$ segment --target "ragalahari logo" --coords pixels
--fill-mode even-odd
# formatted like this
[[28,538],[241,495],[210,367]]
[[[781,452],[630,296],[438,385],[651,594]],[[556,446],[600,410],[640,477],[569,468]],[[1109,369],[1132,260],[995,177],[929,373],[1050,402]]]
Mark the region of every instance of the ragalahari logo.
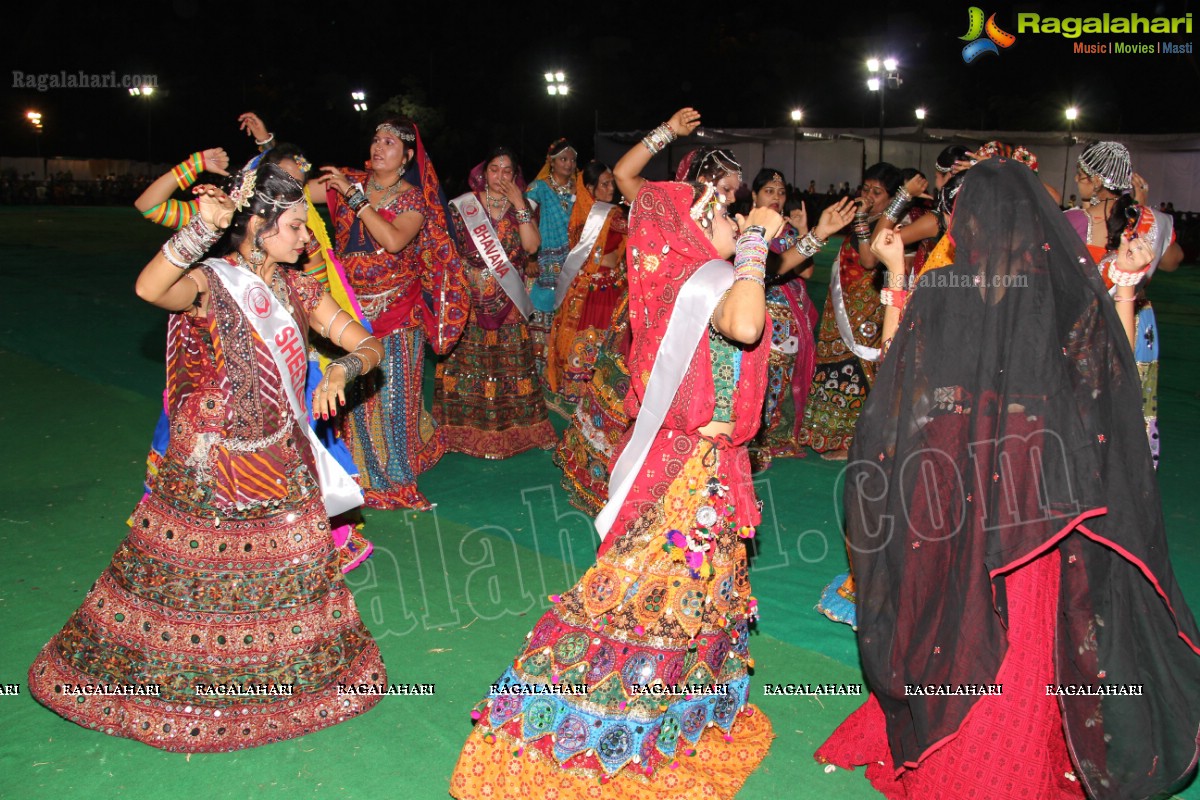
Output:
[[[1015,41],[1017,37],[1002,30],[995,22],[995,13],[988,17],[985,24],[984,12],[981,8],[972,6],[968,9],[969,27],[967,34],[958,38],[969,43],[963,48],[962,56],[965,63],[970,63],[985,53],[999,54],[1000,48],[1009,48]],[[986,33],[987,38],[979,38]]]

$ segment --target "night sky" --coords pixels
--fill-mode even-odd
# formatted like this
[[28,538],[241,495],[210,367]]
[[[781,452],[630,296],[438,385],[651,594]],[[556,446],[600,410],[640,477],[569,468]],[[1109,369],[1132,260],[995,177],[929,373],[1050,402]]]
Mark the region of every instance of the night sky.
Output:
[[[313,13],[298,5],[247,3],[226,6],[183,0],[156,3],[80,4],[35,0],[5,14],[4,78],[11,86],[11,74],[74,72],[157,75],[159,92],[148,102],[130,97],[126,89],[5,89],[0,136],[2,155],[129,158],[174,163],[193,150],[224,145],[237,162],[252,154],[253,146],[235,127],[237,113],[255,109],[284,140],[298,142],[316,164],[362,162],[375,114],[386,99],[402,94],[423,130],[427,147],[444,179],[453,184],[496,143],[519,151],[527,174],[537,169],[548,142],[563,133],[589,158],[593,132],[652,128],[684,104],[701,109],[706,127],[788,127],[790,108],[803,107],[806,126],[867,127],[877,125],[878,97],[865,89],[865,57],[890,55],[898,58],[903,86],[887,93],[888,125],[913,125],[915,106],[927,106],[931,128],[1064,131],[1063,107],[1075,102],[1082,111],[1076,130],[1121,133],[1200,132],[1200,74],[1195,55],[1085,55],[1072,53],[1072,40],[1052,34],[1023,34],[1012,47],[965,65],[961,55],[971,2],[712,4],[596,2],[494,4],[485,12],[460,3],[334,2]],[[1061,17],[1110,15],[1182,16],[1195,8],[1190,0],[981,4],[1005,31],[1016,33],[1018,11]],[[1197,35],[1082,35],[1082,43],[1108,40],[1191,43]],[[559,107],[545,92],[543,72],[564,69],[572,91]],[[366,90],[371,111],[364,117],[351,110],[351,90]],[[45,129],[37,140],[23,115],[31,108],[43,113]]]

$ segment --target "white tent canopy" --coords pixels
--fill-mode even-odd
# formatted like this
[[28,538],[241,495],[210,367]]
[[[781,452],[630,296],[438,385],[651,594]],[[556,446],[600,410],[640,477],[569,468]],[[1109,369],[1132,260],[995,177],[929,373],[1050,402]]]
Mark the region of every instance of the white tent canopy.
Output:
[[[1041,179],[1061,191],[1066,183],[1064,198],[1074,193],[1074,166],[1079,153],[1090,141],[1111,140],[1123,142],[1132,152],[1134,169],[1150,183],[1150,203],[1172,202],[1177,210],[1200,210],[1200,134],[1132,135],[1077,131],[1070,145],[1064,132],[977,131],[909,127],[885,129],[883,159],[900,167],[916,167],[931,176],[936,155],[948,144],[962,144],[972,148],[992,139],[1025,146],[1037,155]],[[857,187],[864,167],[879,161],[879,129],[839,129],[800,127],[767,129],[705,129],[668,147],[667,158],[655,158],[647,170],[647,178],[664,179],[673,174],[676,165],[693,148],[704,145],[730,147],[740,162],[747,182],[764,164],[780,171],[801,191],[814,180],[819,193],[845,182]],[[595,157],[611,165],[644,134],[633,132],[596,132]]]

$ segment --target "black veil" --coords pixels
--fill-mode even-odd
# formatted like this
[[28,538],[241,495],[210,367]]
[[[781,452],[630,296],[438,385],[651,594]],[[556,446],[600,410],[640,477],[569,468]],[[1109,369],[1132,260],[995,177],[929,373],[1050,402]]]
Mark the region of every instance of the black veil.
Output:
[[1055,651],[1058,684],[1110,687],[1141,685],[1142,695],[1059,697],[1067,741],[1083,783],[1093,797],[1147,797],[1176,786],[1196,763],[1200,708],[1200,636],[1168,562],[1161,507],[1143,424],[1139,376],[1115,308],[1085,247],[1031,170],[1017,161],[995,158],[973,166],[962,184],[950,228],[956,263],[926,272],[909,298],[904,317],[861,415],[845,476],[846,529],[858,580],[858,636],[864,672],[886,715],[894,765],[912,764],[959,730],[976,696],[906,696],[905,684],[993,684],[1007,649],[1005,575],[1057,547],[1061,565]]

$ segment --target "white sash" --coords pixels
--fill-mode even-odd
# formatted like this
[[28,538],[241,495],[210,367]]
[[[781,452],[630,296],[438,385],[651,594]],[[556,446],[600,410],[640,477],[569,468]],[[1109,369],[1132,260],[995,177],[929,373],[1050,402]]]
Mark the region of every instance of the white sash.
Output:
[[879,360],[881,353],[880,349],[857,344],[844,303],[844,299],[840,279],[840,252],[834,260],[830,283],[830,289],[835,319],[840,336],[844,344],[854,355],[863,360],[874,362]]
[[640,408],[628,443],[612,468],[609,480],[609,500],[596,518],[595,526],[602,540],[606,538],[630,490],[642,467],[703,336],[707,330],[710,318],[725,291],[733,285],[734,269],[726,260],[715,259],[706,263],[688,279],[680,290],[664,335],[655,356]]
[[304,340],[295,321],[262,280],[248,270],[235,267],[223,259],[212,258],[204,262],[220,279],[246,318],[265,343],[282,378],[284,393],[295,418],[310,444],[327,513],[331,517],[362,505],[363,491],[319,441],[308,422],[307,407],[304,397],[308,364]]
[[554,306],[556,310],[562,303],[570,287],[595,245],[609,212],[614,206],[610,203],[596,201],[590,210],[586,220],[578,243],[568,254],[561,269],[556,287]]
[[468,192],[451,201],[460,212],[473,244],[486,265],[488,273],[495,277],[506,294],[527,320],[533,312],[533,305],[526,290],[521,272],[514,267],[503,248],[490,218],[473,193]]

